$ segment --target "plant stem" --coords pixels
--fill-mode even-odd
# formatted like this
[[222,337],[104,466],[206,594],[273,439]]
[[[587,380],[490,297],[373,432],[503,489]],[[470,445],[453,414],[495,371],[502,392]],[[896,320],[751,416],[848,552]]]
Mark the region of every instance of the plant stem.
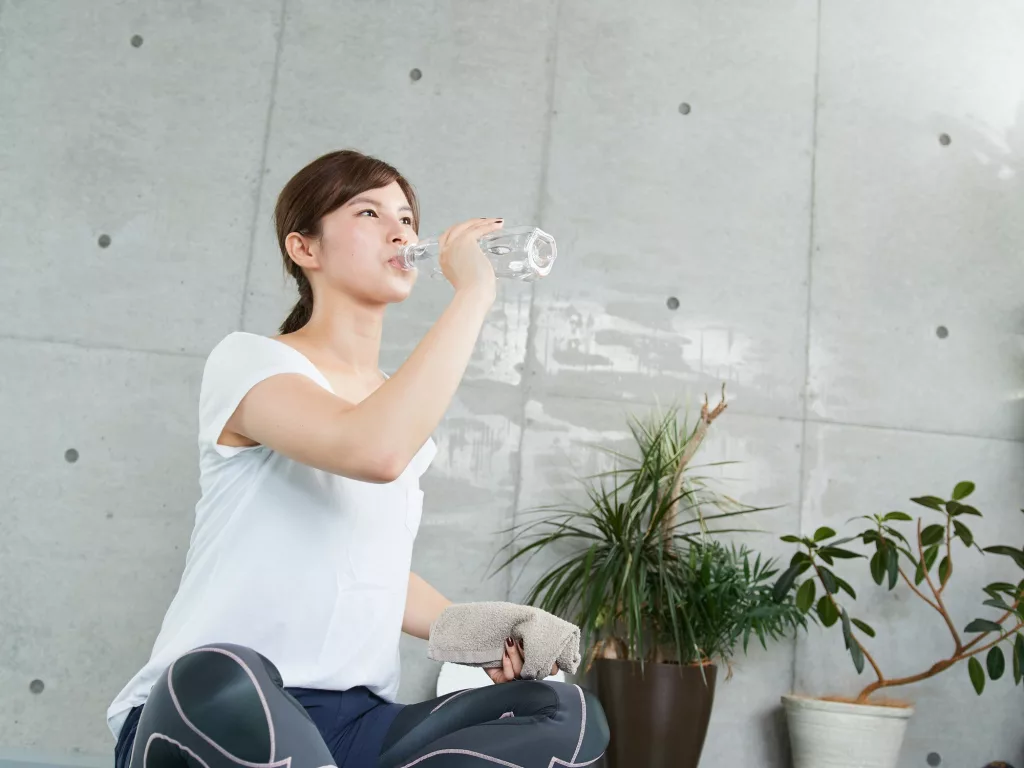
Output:
[[908,587],[924,601],[935,610],[941,613],[941,609],[931,600],[916,588],[916,587],[909,579],[904,570],[900,567],[899,572],[903,578]]
[[[854,635],[851,626],[850,635],[851,639],[858,645],[862,653],[871,665],[881,683],[885,679],[878,665],[870,654]],[[837,614],[841,614],[842,611],[835,598],[825,585],[821,577],[821,573],[818,564],[814,559],[813,552],[811,555],[811,561],[817,577],[830,601],[836,609]]]
[[[1010,610],[1003,615],[995,622],[1001,625],[1006,619],[1015,614],[1016,609],[1020,602],[1021,598],[1018,598],[1013,604]],[[990,632],[986,632],[979,635],[962,647],[962,651],[967,651],[990,634]]]
[[926,566],[923,549],[923,544],[921,538],[921,518],[918,518],[917,533],[917,541],[921,565],[921,569],[928,583],[940,612],[948,627],[955,641],[955,654],[963,651],[963,646],[960,638],[949,614],[942,600],[940,591],[936,590],[935,586],[930,577],[929,569]]
[[857,703],[865,703],[872,693],[882,688],[893,687],[910,684],[929,678],[965,659],[983,652],[1002,642],[1024,627],[1024,620],[1012,629],[1000,635],[996,640],[973,651],[967,653],[966,648],[961,649],[950,658],[937,662],[925,671],[908,677],[889,680],[880,680],[865,687],[858,696],[856,700]]
[[1020,621],[1016,626],[1002,634],[995,640],[985,645],[970,652],[964,652],[961,658],[967,658],[981,653],[993,647],[1011,636],[1024,627],[1024,621]]
[[671,509],[662,522],[662,537],[666,545],[671,541],[679,506],[685,467],[695,454],[704,438],[710,425],[725,409],[727,405],[725,398],[725,382],[722,386],[722,400],[714,409],[709,411],[707,396],[701,409],[699,421],[687,442],[677,468],[670,498],[673,500]]

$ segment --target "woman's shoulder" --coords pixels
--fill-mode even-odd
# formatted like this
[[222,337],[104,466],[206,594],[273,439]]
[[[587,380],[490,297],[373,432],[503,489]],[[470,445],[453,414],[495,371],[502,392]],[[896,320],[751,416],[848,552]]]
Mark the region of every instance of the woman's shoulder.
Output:
[[301,358],[296,358],[294,351],[286,345],[270,337],[243,331],[233,331],[222,337],[208,353],[204,366],[204,378],[215,378],[221,375],[233,375],[247,369],[284,366],[296,368],[301,365]]
[[295,350],[283,342],[273,337],[244,331],[232,331],[223,337],[211,350],[207,360],[228,357],[253,356],[264,360],[267,356],[290,358],[295,354]]

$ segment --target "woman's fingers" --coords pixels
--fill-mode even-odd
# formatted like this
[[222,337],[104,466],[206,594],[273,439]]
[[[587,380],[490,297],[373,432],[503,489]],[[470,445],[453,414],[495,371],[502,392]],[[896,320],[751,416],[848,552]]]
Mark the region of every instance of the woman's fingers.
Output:
[[514,672],[514,677],[517,679],[521,678],[521,674],[523,665],[524,657],[522,649],[521,641],[514,641],[508,653],[511,660]]
[[506,645],[505,652],[503,656],[503,669],[505,674],[506,680],[510,680],[515,679],[516,673],[511,656],[513,649],[510,645],[510,640],[506,640]]

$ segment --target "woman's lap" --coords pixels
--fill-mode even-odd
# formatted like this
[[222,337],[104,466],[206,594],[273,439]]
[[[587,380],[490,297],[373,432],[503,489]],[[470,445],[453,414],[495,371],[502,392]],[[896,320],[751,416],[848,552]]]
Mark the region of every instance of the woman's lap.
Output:
[[284,688],[274,665],[251,649],[217,643],[183,655],[154,687],[145,708],[131,712],[115,750],[115,768],[127,768],[134,751],[134,768],[236,768],[241,760],[252,764],[289,763],[292,768],[319,768],[333,764],[341,768],[397,768],[426,762],[425,768],[452,768],[501,762],[514,766],[547,768],[554,760],[566,765],[584,765],[598,759],[607,745],[609,729],[596,698],[574,685],[543,681],[517,681],[462,691],[415,705],[391,704],[361,687],[344,692]]
[[364,688],[358,688],[343,692],[287,688],[285,690],[299,702],[312,719],[338,765],[343,768],[376,768],[378,759],[387,731],[404,706],[400,704],[390,703]]

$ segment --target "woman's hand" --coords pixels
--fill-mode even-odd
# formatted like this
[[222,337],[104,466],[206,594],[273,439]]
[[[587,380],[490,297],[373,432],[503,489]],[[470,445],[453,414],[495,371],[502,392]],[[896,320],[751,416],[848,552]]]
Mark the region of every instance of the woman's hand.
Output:
[[454,225],[444,232],[439,239],[440,251],[439,264],[444,275],[457,291],[469,290],[478,291],[493,295],[496,290],[494,269],[490,261],[484,254],[478,242],[481,237],[502,228],[503,224],[501,219],[474,219]]
[[[523,649],[520,641],[514,641],[510,638],[506,638],[505,650],[502,667],[498,668],[485,668],[487,673],[495,683],[504,683],[520,678],[523,664]],[[557,664],[553,664],[550,675],[555,675],[558,671]]]

